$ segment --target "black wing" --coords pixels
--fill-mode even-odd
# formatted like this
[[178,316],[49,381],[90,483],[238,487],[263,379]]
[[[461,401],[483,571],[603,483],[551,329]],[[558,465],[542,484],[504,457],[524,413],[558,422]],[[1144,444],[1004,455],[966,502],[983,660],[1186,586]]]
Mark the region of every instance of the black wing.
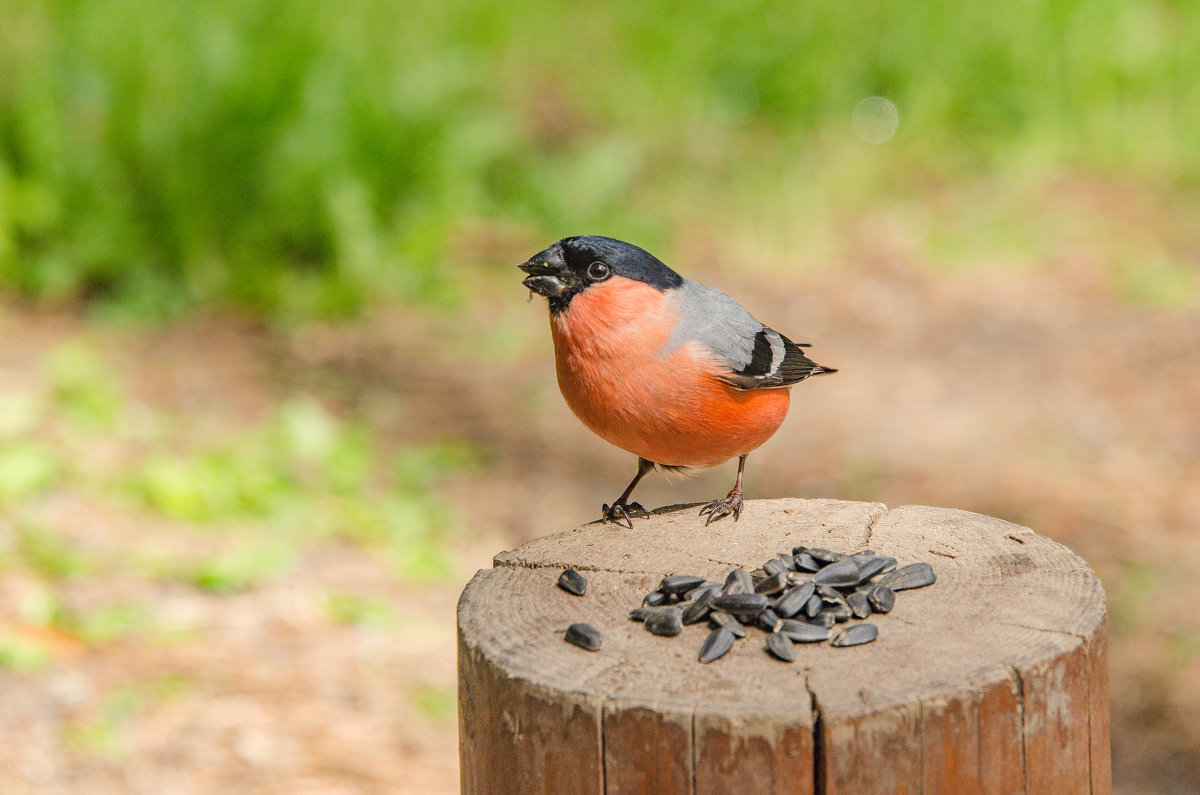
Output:
[[789,386],[812,376],[833,373],[836,369],[825,367],[808,358],[802,348],[810,346],[805,343],[796,343],[768,327],[763,327],[755,336],[750,362],[734,372],[726,381],[738,389],[773,388]]

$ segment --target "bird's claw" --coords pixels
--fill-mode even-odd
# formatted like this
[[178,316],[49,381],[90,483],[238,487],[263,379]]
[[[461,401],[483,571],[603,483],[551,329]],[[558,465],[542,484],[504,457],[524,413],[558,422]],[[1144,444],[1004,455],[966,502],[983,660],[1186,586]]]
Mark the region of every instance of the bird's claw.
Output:
[[644,518],[649,518],[649,512],[637,502],[627,504],[622,501],[618,501],[611,506],[604,504],[602,508],[602,516],[601,521],[614,523],[625,526],[630,529],[634,528],[631,517]]
[[735,522],[739,520],[743,505],[742,494],[732,493],[723,499],[714,499],[700,509],[699,515],[708,515],[706,526],[726,516],[732,515]]

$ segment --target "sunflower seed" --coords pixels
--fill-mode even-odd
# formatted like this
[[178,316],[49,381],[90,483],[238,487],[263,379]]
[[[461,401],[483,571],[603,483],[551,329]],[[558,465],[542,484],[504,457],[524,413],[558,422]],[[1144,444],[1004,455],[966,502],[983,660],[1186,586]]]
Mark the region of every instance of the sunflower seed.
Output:
[[818,594],[814,593],[805,605],[803,611],[805,615],[811,618],[817,616],[824,604],[824,602]]
[[779,659],[786,662],[793,662],[795,659],[795,648],[793,642],[785,635],[778,633],[772,633],[767,636],[766,643],[767,650],[774,656]]
[[878,635],[878,628],[872,623],[860,623],[848,627],[838,634],[831,642],[832,646],[842,647],[860,645],[874,641]]
[[789,572],[787,576],[789,585],[800,585],[812,582],[813,576],[811,572],[798,572]]
[[846,558],[829,565],[818,571],[814,577],[814,582],[820,585],[828,585],[838,587],[852,586],[857,585],[861,578],[861,573],[858,564],[851,558]]
[[794,560],[798,571],[816,572],[820,570],[824,564],[816,559],[807,552],[803,552],[795,556]]
[[660,590],[669,594],[682,594],[695,588],[705,582],[704,578],[686,574],[676,574],[667,576],[663,578],[660,584]]
[[807,547],[803,545],[797,545],[792,548],[792,555],[797,556],[806,552]]
[[839,623],[847,621],[853,614],[851,607],[845,602],[826,606],[822,611],[821,615],[829,615],[833,617],[834,621]]
[[682,617],[681,612],[677,607],[670,610],[655,613],[645,618],[645,628],[653,634],[668,637],[678,635],[682,630]]
[[752,579],[747,571],[741,568],[732,570],[727,576],[724,583],[723,594],[728,595],[743,593],[753,593],[754,589],[754,584]]
[[707,592],[719,593],[722,587],[720,583],[707,581],[684,594],[683,599],[686,601],[692,601],[700,598]]
[[821,563],[828,564],[834,563],[843,559],[845,555],[822,548],[809,548],[806,553]]
[[794,556],[783,552],[778,552],[777,558],[787,570],[792,572],[796,571]]
[[816,594],[827,604],[837,604],[844,603],[845,599],[842,593],[832,586],[824,585],[816,585]]
[[894,606],[896,597],[894,591],[886,585],[876,585],[868,594],[868,600],[873,611],[879,613],[889,613]]
[[718,628],[722,627],[730,631],[735,637],[740,638],[745,637],[746,632],[743,626],[732,616],[727,613],[719,612],[713,612],[708,615],[710,623]]
[[782,617],[791,618],[801,611],[809,599],[815,592],[815,585],[810,582],[790,589],[782,596],[778,598],[774,607],[775,612]]
[[568,568],[561,573],[557,582],[558,586],[569,593],[579,596],[585,595],[588,583],[585,578],[579,572],[572,568]]
[[660,606],[665,604],[671,599],[670,595],[660,590],[656,590],[647,594],[643,601],[643,606]]
[[756,617],[756,621],[761,628],[768,632],[776,632],[781,620],[774,610],[768,607],[763,609]]
[[630,619],[638,622],[645,621],[650,615],[667,611],[679,609],[676,606],[661,605],[659,606],[645,606],[632,609],[629,615]]
[[868,617],[871,613],[871,607],[866,593],[856,591],[846,596],[846,602],[855,617],[861,619]]
[[895,591],[924,587],[935,582],[936,577],[929,563],[919,562],[906,565],[887,575],[880,581],[880,585],[884,585]]
[[787,586],[787,571],[781,571],[757,583],[755,587],[755,592],[769,595],[773,595],[782,592]]
[[762,568],[769,575],[774,575],[781,572],[785,572],[789,570],[780,560],[773,558],[765,562]]
[[682,613],[682,620],[684,624],[692,624],[697,623],[702,620],[711,612],[713,600],[716,592],[711,590],[706,590],[700,597],[683,608]]
[[829,638],[830,633],[828,628],[802,621],[790,619],[782,619],[779,633],[786,635],[792,641],[801,643],[825,641]]
[[766,595],[759,593],[751,594],[729,594],[716,597],[713,601],[713,607],[739,617],[754,618],[766,605],[768,600]]
[[715,661],[727,653],[732,647],[735,636],[732,631],[724,627],[719,627],[711,632],[707,637],[701,647],[698,658],[701,663],[707,663]]
[[564,640],[588,651],[596,651],[600,649],[602,640],[601,633],[588,623],[573,623],[566,631]]
[[824,611],[822,611],[815,616],[809,619],[811,623],[827,628],[831,627],[836,623],[833,615]]
[[858,563],[860,571],[859,584],[869,580],[884,569],[890,559],[894,564],[894,559],[883,556],[872,556],[854,556],[854,560]]

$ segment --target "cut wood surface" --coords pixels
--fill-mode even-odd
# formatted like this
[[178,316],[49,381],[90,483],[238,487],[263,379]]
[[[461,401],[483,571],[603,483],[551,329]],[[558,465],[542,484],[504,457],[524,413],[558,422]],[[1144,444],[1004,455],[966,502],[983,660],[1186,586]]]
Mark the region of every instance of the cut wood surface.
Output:
[[[1104,601],[1102,586],[1086,563],[1066,548],[1021,526],[983,515],[948,509],[825,500],[748,501],[740,521],[705,526],[695,507],[662,510],[628,528],[598,522],[544,537],[495,557],[494,568],[479,572],[463,592],[459,607],[459,699],[462,790],[468,793],[691,793],[1110,792]],[[826,643],[797,645],[797,661],[783,664],[763,652],[764,633],[752,628],[725,657],[707,666],[696,659],[708,625],[688,626],[675,638],[654,637],[627,615],[666,573],[689,573],[721,581],[733,567],[753,568],[798,544],[849,553],[868,548],[907,562],[929,561],[939,579],[930,587],[900,592],[891,614],[872,616],[880,637],[867,646],[835,648]],[[603,649],[590,653],[564,642],[563,630],[583,620],[603,632]],[[567,566],[581,571],[590,582],[585,597],[572,596],[554,585]]]

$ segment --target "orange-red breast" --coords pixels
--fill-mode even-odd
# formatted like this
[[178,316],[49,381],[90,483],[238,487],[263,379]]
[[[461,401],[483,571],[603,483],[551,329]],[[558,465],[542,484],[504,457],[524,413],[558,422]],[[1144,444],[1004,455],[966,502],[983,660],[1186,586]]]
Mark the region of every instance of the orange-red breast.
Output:
[[736,456],[740,461],[735,485],[725,498],[711,501],[700,510],[710,522],[731,514],[737,520],[742,509],[742,477],[747,455],[770,438],[784,420],[789,406],[790,386],[810,376],[835,372],[808,359],[800,345],[756,320],[743,306],[721,291],[684,278],[642,248],[600,235],[564,238],[518,267],[529,275],[522,284],[548,299],[558,381],[567,405],[588,428],[611,443],[639,457],[637,474],[612,506],[603,506],[603,519],[631,523],[630,515],[647,515],[642,506],[627,501],[638,482],[656,465],[669,468],[710,467]]

